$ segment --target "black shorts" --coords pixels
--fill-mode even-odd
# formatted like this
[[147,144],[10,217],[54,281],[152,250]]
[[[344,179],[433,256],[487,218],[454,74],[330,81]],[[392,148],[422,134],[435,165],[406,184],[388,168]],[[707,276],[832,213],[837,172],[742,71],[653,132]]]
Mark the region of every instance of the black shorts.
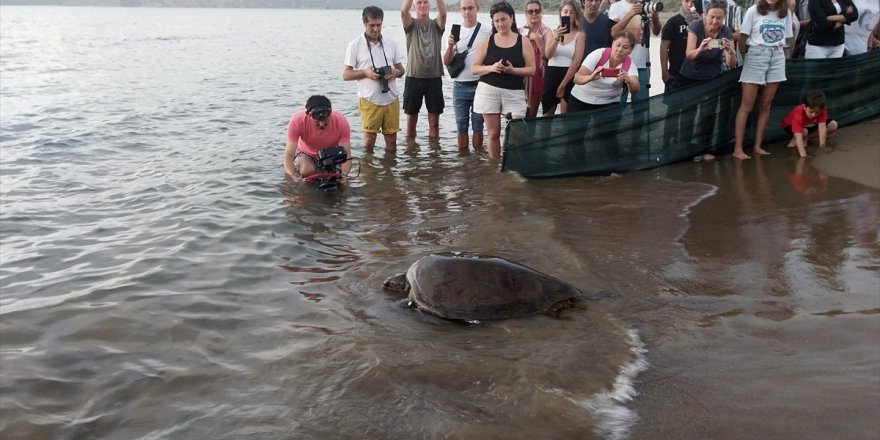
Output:
[[[546,109],[552,106],[560,103],[560,99],[556,97],[556,91],[567,73],[568,67],[548,66],[545,70],[543,81],[543,88],[541,100],[542,105],[542,109]],[[563,98],[567,102],[571,101],[571,93],[574,83],[572,78],[566,86]]]
[[442,77],[430,78],[415,78],[407,76],[405,80],[403,98],[403,109],[405,114],[414,115],[420,112],[423,98],[428,112],[435,114],[442,114],[445,106],[442,86]]

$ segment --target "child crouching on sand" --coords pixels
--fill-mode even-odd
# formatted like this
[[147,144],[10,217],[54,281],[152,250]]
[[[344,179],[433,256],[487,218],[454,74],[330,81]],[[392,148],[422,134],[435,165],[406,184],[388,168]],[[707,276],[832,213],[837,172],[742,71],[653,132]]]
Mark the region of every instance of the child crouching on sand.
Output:
[[[782,127],[789,135],[793,135],[788,145],[789,149],[796,147],[800,157],[807,157],[805,148],[807,137],[819,135],[819,147],[823,152],[826,148],[826,142],[827,134],[834,132],[837,128],[837,121],[827,121],[826,96],[821,90],[814,90],[807,93],[803,103],[791,110],[782,122]],[[818,132],[810,133],[810,129],[818,127]]]

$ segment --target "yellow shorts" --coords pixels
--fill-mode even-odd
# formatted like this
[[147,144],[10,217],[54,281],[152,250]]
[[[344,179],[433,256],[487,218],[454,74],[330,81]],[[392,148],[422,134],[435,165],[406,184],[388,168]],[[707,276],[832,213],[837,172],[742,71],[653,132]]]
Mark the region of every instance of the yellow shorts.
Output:
[[361,116],[362,128],[363,132],[370,133],[397,134],[400,130],[400,103],[398,99],[387,105],[381,106],[374,104],[363,98],[359,98],[358,107]]

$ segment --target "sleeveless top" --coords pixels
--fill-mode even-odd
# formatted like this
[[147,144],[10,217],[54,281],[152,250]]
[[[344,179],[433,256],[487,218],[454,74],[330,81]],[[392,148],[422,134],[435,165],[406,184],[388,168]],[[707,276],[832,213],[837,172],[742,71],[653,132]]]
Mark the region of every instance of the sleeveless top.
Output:
[[[495,45],[494,37],[498,34],[493,34],[488,41],[487,53],[483,63],[484,66],[492,65],[502,59],[504,59],[515,67],[525,67],[525,62],[522,53],[523,37],[517,33],[517,41],[511,48],[502,48]],[[501,88],[513,90],[524,90],[524,84],[523,77],[506,73],[490,73],[481,77],[479,81]]]
[[574,52],[576,47],[578,32],[575,37],[571,42],[564,44],[559,42],[553,57],[548,60],[548,66],[557,67],[563,67],[568,68],[570,65],[574,56]]

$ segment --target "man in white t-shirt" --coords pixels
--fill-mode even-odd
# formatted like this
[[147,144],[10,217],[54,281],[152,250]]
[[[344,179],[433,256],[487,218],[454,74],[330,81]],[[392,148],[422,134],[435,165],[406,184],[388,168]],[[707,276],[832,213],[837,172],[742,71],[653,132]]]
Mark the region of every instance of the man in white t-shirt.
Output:
[[400,93],[397,86],[396,79],[403,76],[405,72],[402,62],[402,54],[391,40],[386,40],[381,35],[384,13],[379,7],[369,6],[363,9],[362,17],[365,32],[349,44],[346,51],[344,63],[343,79],[347,81],[357,81],[359,102],[358,107],[360,113],[366,152],[372,152],[379,132],[383,133],[386,151],[395,151],[397,134],[400,130]]
[[[649,98],[649,69],[648,63],[650,59],[648,48],[641,45],[643,36],[642,18],[643,8],[642,3],[638,0],[622,0],[611,4],[608,10],[608,18],[615,22],[611,31],[612,39],[619,33],[626,30],[632,32],[636,37],[636,45],[631,55],[633,62],[638,69],[640,86],[639,90],[633,97],[633,101],[643,100]],[[660,35],[661,27],[658,13],[653,11],[648,14],[652,35]],[[620,102],[626,102],[628,92],[624,92]]]
[[[459,53],[467,53],[464,64],[464,69],[454,78],[452,94],[457,130],[457,143],[460,150],[468,151],[468,130],[469,120],[473,132],[472,143],[475,149],[481,149],[483,142],[483,119],[481,114],[473,112],[473,102],[479,78],[472,73],[471,68],[476,50],[482,42],[492,34],[492,25],[484,26],[478,22],[477,17],[479,6],[476,0],[461,0],[460,7],[463,20],[458,40],[451,34],[448,39],[448,44],[443,56],[443,64],[449,66],[454,56]],[[473,41],[469,49],[468,46],[473,36]]]

